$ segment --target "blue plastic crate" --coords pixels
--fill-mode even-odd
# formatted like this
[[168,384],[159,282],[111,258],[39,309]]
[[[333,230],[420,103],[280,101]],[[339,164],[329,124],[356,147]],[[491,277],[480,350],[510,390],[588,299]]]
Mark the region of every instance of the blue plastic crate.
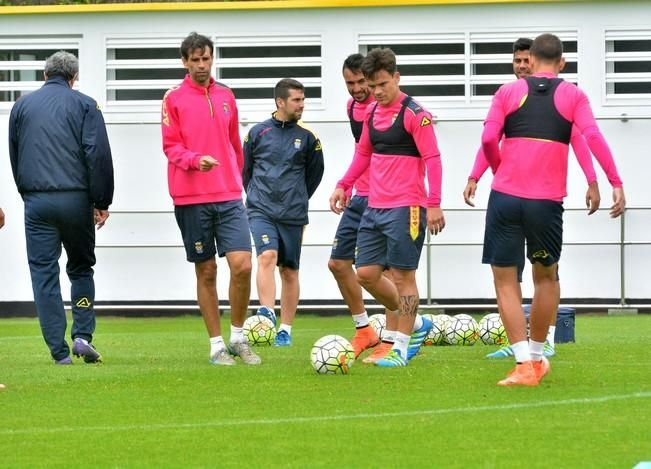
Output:
[[[558,307],[555,335],[555,343],[562,343],[575,342],[575,309],[567,307]],[[531,305],[523,305],[524,314],[528,322],[530,313]]]

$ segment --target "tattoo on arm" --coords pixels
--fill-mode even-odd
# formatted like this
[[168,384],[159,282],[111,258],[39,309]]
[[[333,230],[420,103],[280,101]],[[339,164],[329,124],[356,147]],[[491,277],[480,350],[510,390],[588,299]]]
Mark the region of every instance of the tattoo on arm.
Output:
[[408,295],[406,296],[400,296],[400,305],[399,314],[402,316],[416,316],[418,307],[418,295]]

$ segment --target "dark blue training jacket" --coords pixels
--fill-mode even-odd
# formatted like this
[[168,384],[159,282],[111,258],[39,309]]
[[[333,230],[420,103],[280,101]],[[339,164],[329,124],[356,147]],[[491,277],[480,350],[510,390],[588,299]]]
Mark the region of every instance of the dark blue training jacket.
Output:
[[244,156],[243,183],[247,196],[246,204],[250,217],[264,216],[278,222],[289,224],[303,225],[308,223],[308,200],[316,190],[322,178],[324,170],[324,163],[321,143],[313,132],[302,126],[300,122],[281,122],[275,116],[254,126],[244,140]]
[[112,202],[114,183],[112,157],[104,121],[98,105],[92,98],[70,88],[64,77],[54,76],[49,78],[41,88],[17,100],[11,111],[9,125],[9,151],[14,179],[20,193],[55,191],[87,191],[96,209],[106,210]]

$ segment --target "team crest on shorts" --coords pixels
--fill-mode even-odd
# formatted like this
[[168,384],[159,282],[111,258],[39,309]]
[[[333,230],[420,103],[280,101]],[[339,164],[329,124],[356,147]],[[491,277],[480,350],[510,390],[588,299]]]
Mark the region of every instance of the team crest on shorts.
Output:
[[199,254],[203,254],[203,249],[204,251],[203,244],[201,241],[198,241],[194,243],[194,248],[196,253]]
[[91,304],[90,300],[86,297],[82,297],[76,302],[76,306],[80,308],[87,308],[91,306]]
[[337,249],[338,243],[338,239],[336,238],[334,238],[333,243],[333,249]]
[[261,236],[261,240],[263,244],[268,245],[270,241],[269,238],[270,237],[266,234],[264,234]]
[[297,138],[294,141],[294,148],[298,150],[299,148],[300,150],[301,143],[301,139]]

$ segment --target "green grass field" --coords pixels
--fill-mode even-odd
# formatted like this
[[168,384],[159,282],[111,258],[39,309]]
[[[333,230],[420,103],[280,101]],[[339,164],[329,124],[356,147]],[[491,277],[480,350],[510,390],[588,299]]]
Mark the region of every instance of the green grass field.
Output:
[[215,367],[208,364],[208,344],[200,317],[164,319],[99,318],[95,344],[105,357],[104,365],[53,366],[35,320],[0,320],[0,381],[8,387],[0,393],[0,466],[69,466],[76,463],[105,467],[149,466],[178,467],[612,467],[630,468],[642,461],[651,461],[651,317],[577,316],[576,344],[558,345],[551,372],[538,388],[500,388],[494,384],[513,366],[511,360],[486,360],[483,356],[494,348],[480,344],[472,347],[427,347],[404,369],[382,369],[356,362],[348,376],[327,376],[314,374],[309,362],[309,350],[317,338],[334,332],[348,337],[352,331],[350,317],[297,317],[292,348],[257,348],[264,361],[260,367]]

